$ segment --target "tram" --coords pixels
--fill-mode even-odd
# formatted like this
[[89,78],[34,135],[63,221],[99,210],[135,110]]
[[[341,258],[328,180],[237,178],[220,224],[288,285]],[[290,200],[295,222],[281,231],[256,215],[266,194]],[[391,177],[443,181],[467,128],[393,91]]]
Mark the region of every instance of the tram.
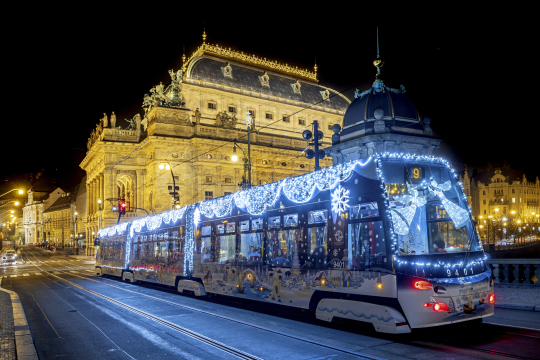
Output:
[[318,171],[272,183],[103,229],[98,232],[96,259],[96,274],[121,277],[124,281],[157,283],[174,287],[180,292],[198,296],[221,295],[258,301],[260,305],[273,304],[311,310],[317,318],[326,321],[346,319],[372,324],[376,331],[387,333],[407,333],[414,329],[474,320],[493,315],[495,298],[492,279],[466,197],[454,171],[444,159],[431,157],[387,153],[326,168]]

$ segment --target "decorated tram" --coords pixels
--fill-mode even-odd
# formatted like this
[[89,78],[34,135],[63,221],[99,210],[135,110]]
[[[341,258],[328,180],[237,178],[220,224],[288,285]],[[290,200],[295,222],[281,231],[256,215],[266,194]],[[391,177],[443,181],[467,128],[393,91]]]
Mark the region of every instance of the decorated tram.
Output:
[[407,333],[416,328],[429,327],[483,318],[494,314],[493,282],[465,194],[453,170],[445,160],[433,157],[386,153],[337,165],[300,176],[286,179],[100,230],[97,238],[96,275],[113,275],[132,282],[142,281],[167,285],[196,296],[221,295],[258,301],[261,307],[269,303],[311,310],[318,319],[328,321],[347,319],[372,324],[377,331],[388,333]]

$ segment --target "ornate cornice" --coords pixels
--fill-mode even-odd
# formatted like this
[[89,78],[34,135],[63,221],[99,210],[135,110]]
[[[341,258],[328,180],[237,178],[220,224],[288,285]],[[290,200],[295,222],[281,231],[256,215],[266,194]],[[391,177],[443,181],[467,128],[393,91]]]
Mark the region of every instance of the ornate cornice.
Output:
[[267,69],[282,73],[299,77],[313,81],[318,82],[317,77],[317,67],[315,66],[315,72],[300,69],[297,67],[293,67],[286,64],[281,64],[276,61],[269,60],[252,55],[245,54],[234,50],[224,48],[217,45],[212,45],[204,43],[184,62],[183,67],[184,74],[186,74],[189,63],[196,58],[206,54],[239,62],[254,65],[258,67]]

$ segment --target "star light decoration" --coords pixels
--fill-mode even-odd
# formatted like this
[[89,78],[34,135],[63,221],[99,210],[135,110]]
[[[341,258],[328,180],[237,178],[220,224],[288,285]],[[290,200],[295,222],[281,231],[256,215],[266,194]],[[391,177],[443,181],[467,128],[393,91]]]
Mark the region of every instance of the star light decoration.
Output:
[[[437,268],[442,267],[446,269],[457,267],[463,267],[464,263],[463,261],[454,264],[441,262],[433,263],[427,261],[425,262],[401,260],[398,251],[397,240],[394,228],[395,224],[392,220],[392,214],[389,208],[390,200],[390,196],[385,187],[385,181],[382,168],[382,160],[390,159],[391,160],[407,160],[411,161],[436,163],[445,165],[450,171],[459,186],[461,195],[467,207],[468,215],[468,219],[472,218],[472,210],[469,205],[464,191],[463,184],[458,181],[458,177],[454,170],[446,160],[433,156],[417,155],[401,153],[390,153],[386,152],[381,154],[377,153],[374,155],[377,166],[377,174],[379,178],[382,192],[387,204],[387,208],[386,215],[390,225],[390,233],[392,244],[392,249],[395,255],[394,260],[397,265],[405,265],[409,264],[418,267],[432,267]],[[465,267],[470,267],[476,265],[483,265],[488,256],[484,255],[466,263]],[[476,240],[479,245],[479,240],[480,236],[475,226]]]
[[332,211],[339,215],[344,212],[349,208],[349,197],[350,191],[344,188],[339,184],[332,194]]

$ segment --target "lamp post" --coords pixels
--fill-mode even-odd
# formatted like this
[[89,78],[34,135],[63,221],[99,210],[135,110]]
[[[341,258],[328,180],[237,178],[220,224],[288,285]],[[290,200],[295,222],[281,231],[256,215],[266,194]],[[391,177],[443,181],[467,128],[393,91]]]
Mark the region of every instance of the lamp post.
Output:
[[245,123],[248,129],[248,188],[251,188],[251,167],[250,148],[250,135],[251,127],[253,124],[253,119],[250,115],[249,111],[248,110],[247,115],[244,119],[244,123]]
[[169,163],[161,163],[158,168],[164,170],[162,169],[170,170],[173,182],[173,186],[172,189],[171,189],[170,185],[168,190],[172,190],[169,194],[173,196],[175,208],[180,208],[178,192],[176,191],[179,190],[179,186],[178,188],[175,184],[174,172],[173,174],[172,168]]
[[[248,155],[247,159],[244,151],[237,143],[235,138],[233,142],[234,143],[233,152],[231,159],[235,162],[238,160],[238,156],[236,154],[236,147],[237,147],[243,152],[244,156],[244,174],[242,182],[237,185],[239,186],[244,190],[251,188],[251,184],[250,163],[251,162],[249,157]],[[249,175],[246,174],[249,173]],[[249,183],[248,181],[249,178]]]

